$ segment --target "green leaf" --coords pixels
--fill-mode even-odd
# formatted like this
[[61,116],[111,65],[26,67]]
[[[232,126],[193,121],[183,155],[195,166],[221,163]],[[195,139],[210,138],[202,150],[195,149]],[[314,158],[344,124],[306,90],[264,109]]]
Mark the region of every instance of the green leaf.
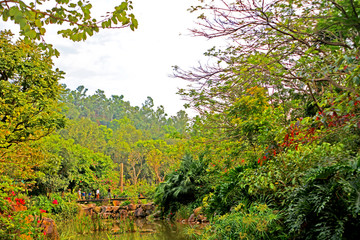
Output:
[[117,21],[116,16],[114,16],[111,18],[114,24],[117,24]]
[[9,10],[9,15],[11,16],[15,16],[19,11],[19,9],[18,8],[14,6],[15,7],[11,7]]
[[30,32],[28,34],[29,37],[33,39],[35,39],[37,35],[36,31],[34,30],[30,30]]
[[35,27],[36,25],[39,29],[42,25],[42,21],[41,23],[40,19],[36,19],[34,23],[35,23]]
[[356,75],[353,79],[353,81],[356,85],[360,85],[360,78],[357,76]]

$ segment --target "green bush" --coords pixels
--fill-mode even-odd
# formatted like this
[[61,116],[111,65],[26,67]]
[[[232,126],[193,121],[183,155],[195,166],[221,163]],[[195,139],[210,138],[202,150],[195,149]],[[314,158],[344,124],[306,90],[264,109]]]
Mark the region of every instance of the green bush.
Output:
[[245,167],[239,166],[232,169],[227,173],[223,175],[223,178],[215,185],[215,189],[203,199],[203,204],[205,208],[206,213],[211,214],[224,214],[230,211],[231,207],[235,206],[239,203],[250,199],[250,195],[248,194],[247,189],[240,186],[241,178],[239,175],[243,171]]
[[193,157],[189,155],[185,155],[182,160],[180,168],[176,170],[167,176],[165,181],[159,185],[155,191],[155,201],[163,210],[164,214],[174,213],[183,205],[194,204],[197,200],[201,200],[204,192],[208,191],[205,185],[207,185],[203,177],[206,173],[206,165],[205,161],[201,157],[199,160],[193,159]]
[[315,168],[308,172],[306,183],[296,189],[294,193],[290,198],[290,204],[287,210],[286,218],[286,222],[291,233],[298,239],[360,239],[360,159],[346,163],[339,163],[332,166]]
[[[191,215],[192,214],[194,209],[192,205],[185,206],[181,205],[183,206],[180,206],[178,210],[175,214],[175,219],[179,219],[180,220],[184,219],[188,219]],[[174,213],[169,214],[171,215]]]
[[224,240],[229,239],[233,240],[240,239],[287,239],[287,236],[280,235],[283,229],[280,223],[280,216],[279,212],[272,209],[265,203],[255,203],[248,205],[241,203],[230,212],[223,215],[214,217],[210,225],[206,227],[202,235],[192,235],[198,239],[204,239],[211,240],[220,239]]
[[77,197],[75,196],[77,195],[68,193],[62,198],[60,194],[55,193],[51,195],[51,198],[41,195],[32,197],[32,205],[36,207],[44,210],[48,213],[50,213],[56,216],[56,218],[63,219],[70,219],[77,215],[78,209],[76,202],[73,200]]

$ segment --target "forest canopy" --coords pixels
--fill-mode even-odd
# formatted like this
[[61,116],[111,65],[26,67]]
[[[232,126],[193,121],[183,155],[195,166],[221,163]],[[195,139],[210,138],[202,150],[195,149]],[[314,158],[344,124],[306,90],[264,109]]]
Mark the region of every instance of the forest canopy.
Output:
[[[190,82],[190,86],[178,92],[198,114],[191,120],[184,110],[169,118],[162,106],[156,108],[152,98],[148,97],[141,106],[132,106],[122,95],[108,97],[102,89],[89,96],[85,85],[72,90],[58,84],[63,72],[53,69],[50,50],[28,39],[12,42],[10,33],[2,31],[0,46],[0,83],[2,87],[0,91],[0,172],[3,182],[0,186],[0,210],[12,213],[6,200],[16,195],[13,190],[35,196],[48,195],[69,191],[74,194],[79,188],[89,191],[99,187],[103,193],[110,187],[114,193],[135,196],[142,193],[154,199],[164,218],[188,219],[190,215],[199,220],[205,216],[211,221],[200,235],[191,229],[188,234],[195,239],[358,239],[360,235],[360,157],[359,153],[360,135],[359,50],[360,2],[356,0],[280,1],[251,0],[247,1],[202,0],[190,10],[198,14],[198,28],[191,30],[198,37],[227,39],[227,48],[214,48],[205,53],[209,61],[191,69],[175,68],[173,76]],[[125,167],[125,193],[119,189],[121,164]],[[0,224],[11,230],[7,215],[0,215]],[[87,18],[87,4],[76,20]],[[77,31],[87,30],[76,24],[79,30],[72,30],[73,40],[77,40]],[[54,21],[39,13],[40,21]],[[21,22],[16,15],[10,15],[10,19]],[[18,4],[28,12],[27,5]],[[55,12],[68,10],[55,8]]]

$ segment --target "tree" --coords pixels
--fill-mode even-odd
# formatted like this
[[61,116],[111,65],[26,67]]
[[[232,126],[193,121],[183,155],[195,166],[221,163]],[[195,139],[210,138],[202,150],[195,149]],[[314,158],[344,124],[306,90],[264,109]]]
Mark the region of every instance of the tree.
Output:
[[169,147],[165,141],[161,140],[145,140],[143,141],[138,141],[136,144],[136,148],[138,148],[142,153],[145,157],[146,163],[149,168],[149,169],[154,176],[155,178],[155,182],[159,183],[163,181],[164,177],[166,174],[171,169],[166,169],[169,167],[170,161],[168,161],[168,157],[166,153]]
[[163,213],[176,212],[179,208],[180,204],[188,204],[196,200],[204,189],[203,184],[207,184],[202,177],[206,172],[206,164],[204,160],[200,157],[200,159],[194,159],[191,155],[187,155],[184,156],[178,169],[167,176],[164,182],[161,182],[158,186],[155,192],[155,200],[160,207],[163,208]]
[[106,154],[110,155],[114,162],[121,163],[126,163],[128,159],[133,147],[137,141],[143,138],[141,131],[136,129],[133,125],[133,122],[129,119],[125,117],[125,118],[117,120],[117,118],[109,123],[109,129],[111,129],[113,133],[111,137],[108,142],[106,150]]
[[232,102],[249,88],[256,85],[268,88],[277,94],[282,91],[288,95],[295,92],[304,95],[319,111],[323,111],[324,107],[321,103],[331,93],[341,91],[353,95],[359,92],[358,63],[359,27],[360,19],[358,18],[359,2],[350,0],[342,1],[274,1],[257,0],[253,1],[204,1],[202,6],[194,7],[193,11],[204,11],[200,16],[199,28],[192,31],[195,35],[209,38],[226,37],[231,43],[229,47],[223,50],[212,49],[205,54],[214,59],[214,65],[201,65],[193,70],[187,71],[176,68],[175,76],[191,81],[194,85],[192,89],[184,89],[179,92],[185,98],[191,101],[191,105],[202,112],[223,112],[229,102]]
[[112,160],[107,156],[101,153],[96,153],[87,148],[75,143],[73,139],[65,140],[60,136],[54,134],[41,140],[44,150],[48,156],[47,162],[41,166],[37,168],[39,177],[37,180],[37,188],[42,193],[44,192],[48,193],[68,189],[72,190],[80,186],[88,191],[92,191],[97,188],[98,188],[102,181],[106,181],[114,174],[113,170],[115,166]]
[[42,39],[46,32],[45,25],[54,24],[66,26],[57,32],[63,36],[69,38],[74,41],[86,40],[87,36],[91,36],[100,29],[109,28],[120,28],[129,27],[133,30],[137,27],[138,23],[133,14],[128,12],[132,10],[132,2],[127,0],[122,1],[118,6],[115,6],[114,11],[106,13],[105,17],[100,20],[95,19],[91,13],[92,5],[90,1],[82,0],[75,2],[67,0],[57,0],[53,1],[39,0],[32,2],[17,0],[5,0],[0,2],[0,14],[4,21],[12,21],[20,26],[20,34],[31,39]]
[[60,130],[60,135],[66,139],[73,139],[75,143],[92,150],[95,152],[105,151],[104,150],[106,147],[107,142],[106,141],[106,135],[108,135],[106,127],[100,127],[94,122],[87,118],[80,118],[82,119],[68,121],[69,122],[66,128]]
[[130,174],[133,184],[134,185],[136,186],[138,182],[139,176],[143,170],[143,164],[144,160],[143,157],[140,152],[139,152],[135,150],[131,151],[128,157],[127,161],[129,165],[128,172],[129,170]]
[[0,32],[0,148],[7,148],[14,144],[22,142],[37,140],[47,135],[56,129],[63,127],[66,119],[59,113],[59,104],[57,100],[62,89],[58,82],[63,77],[63,72],[57,69],[53,69],[53,63],[50,55],[46,52],[40,49],[38,45],[33,42],[26,42],[20,39],[15,43],[11,42],[12,33],[8,32]]
[[22,142],[10,146],[7,148],[0,148],[0,169],[1,181],[5,181],[5,179],[16,179],[17,183],[21,180],[26,180],[30,187],[31,183],[38,175],[35,170],[40,167],[47,163],[49,159],[47,154],[43,150],[38,142]]
[[[290,0],[281,1],[252,0],[248,1],[202,1],[201,7],[193,7],[193,11],[203,11],[199,18],[200,27],[192,32],[196,35],[211,38],[226,37],[229,44],[227,48],[219,50],[211,49],[205,54],[215,61],[187,71],[175,67],[175,76],[189,81],[194,85],[179,92],[201,115],[195,119],[192,138],[209,150],[204,157],[211,159],[208,171],[217,176],[209,187],[215,190],[200,198],[212,217],[218,211],[247,214],[248,204],[265,201],[286,214],[280,218],[281,223],[288,221],[291,232],[279,225],[281,233],[276,237],[290,239],[296,238],[311,239],[317,237],[322,239],[351,237],[356,226],[352,224],[358,216],[358,198],[354,197],[359,189],[357,171],[348,167],[348,160],[356,160],[357,165],[360,134],[359,111],[359,72],[359,20],[360,2],[351,0],[311,1]],[[225,226],[222,222],[240,223],[241,218],[232,218],[232,213],[219,217],[220,222],[212,221],[210,233],[218,233]],[[222,238],[232,238],[230,230],[225,232]],[[275,232],[267,228],[268,238]],[[308,181],[304,176],[308,172],[312,180]],[[160,188],[164,197],[168,197],[167,192]],[[235,239],[243,237],[237,232]],[[253,233],[264,231],[256,228]],[[296,194],[290,198],[290,194],[296,190]],[[247,220],[254,219],[249,213]],[[235,206],[245,206],[245,210]]]

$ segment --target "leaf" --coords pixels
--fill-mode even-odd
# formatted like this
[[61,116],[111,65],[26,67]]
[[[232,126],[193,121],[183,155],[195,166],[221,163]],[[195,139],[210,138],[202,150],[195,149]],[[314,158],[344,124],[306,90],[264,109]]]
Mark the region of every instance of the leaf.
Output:
[[15,6],[14,6],[10,8],[9,11],[9,15],[11,16],[15,16],[19,11],[19,9]]
[[28,34],[29,37],[33,39],[35,39],[37,35],[36,31],[34,30],[30,30],[30,32]]
[[358,85],[360,85],[360,78],[357,76],[356,75],[353,79],[353,82]]

